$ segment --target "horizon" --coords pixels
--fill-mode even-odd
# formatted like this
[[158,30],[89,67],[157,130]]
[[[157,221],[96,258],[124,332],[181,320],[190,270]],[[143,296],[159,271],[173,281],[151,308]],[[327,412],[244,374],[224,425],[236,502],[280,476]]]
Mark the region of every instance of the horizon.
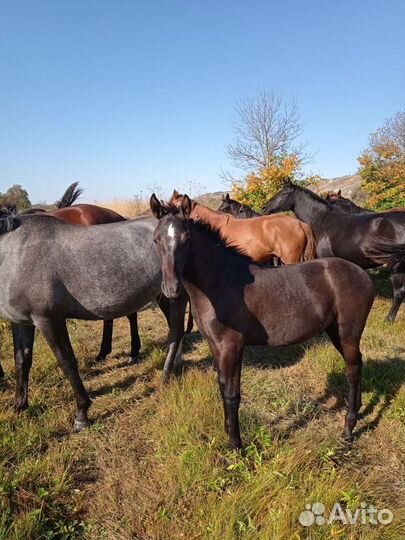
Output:
[[124,1],[117,6],[105,1],[56,5],[48,0],[36,4],[25,1],[5,2],[1,8],[0,57],[3,68],[3,81],[0,90],[0,110],[3,121],[0,128],[0,192],[15,184],[21,184],[28,192],[32,202],[54,202],[74,180],[86,189],[82,201],[101,201],[134,197],[160,187],[167,192],[194,182],[206,192],[226,191],[220,172],[231,168],[225,151],[232,138],[232,122],[236,119],[235,108],[238,101],[255,97],[261,91],[273,91],[287,101],[295,101],[305,126],[302,141],[308,141],[308,151],[315,156],[305,169],[326,179],[356,174],[358,154],[367,146],[369,134],[379,128],[386,118],[405,108],[405,32],[405,4],[399,0],[384,3],[360,1],[354,5],[347,0],[335,5],[313,0],[304,5],[296,0],[279,5],[257,0],[247,6],[242,1],[192,5],[186,2],[135,3]]

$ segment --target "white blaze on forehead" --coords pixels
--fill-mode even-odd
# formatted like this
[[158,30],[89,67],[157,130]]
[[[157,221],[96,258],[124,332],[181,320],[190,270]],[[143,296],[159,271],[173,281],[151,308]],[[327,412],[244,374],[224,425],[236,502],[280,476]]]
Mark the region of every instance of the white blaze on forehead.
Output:
[[167,231],[168,235],[170,238],[174,239],[175,235],[175,230],[173,224],[170,224]]

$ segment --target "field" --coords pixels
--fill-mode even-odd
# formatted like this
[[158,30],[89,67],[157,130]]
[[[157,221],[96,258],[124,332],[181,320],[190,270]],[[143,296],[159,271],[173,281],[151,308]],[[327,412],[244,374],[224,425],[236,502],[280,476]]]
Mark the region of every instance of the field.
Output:
[[[153,305],[140,314],[140,330],[143,343],[141,364],[127,368],[125,351],[129,351],[129,333],[126,319],[116,322],[113,354],[101,364],[94,361],[101,335],[101,323],[69,322],[69,330],[86,385],[94,401],[91,409],[92,427],[78,435],[71,432],[74,409],[72,393],[44,340],[38,335],[31,378],[30,409],[17,417],[11,408],[15,383],[10,332],[7,323],[1,323],[1,357],[7,376],[0,389],[0,539],[26,540],[81,539],[92,540],[267,539],[399,539],[405,537],[405,485],[404,476],[405,434],[405,311],[402,307],[395,325],[383,322],[389,306],[389,283],[378,278],[378,295],[363,338],[364,376],[363,416],[356,429],[356,440],[350,449],[342,443],[341,435],[346,407],[346,385],[343,362],[325,337],[298,346],[279,349],[252,348],[246,351],[242,380],[241,424],[245,455],[229,450],[223,428],[223,414],[209,347],[196,331],[186,338],[183,362],[177,369],[177,376],[164,386],[159,380],[163,361],[166,330],[163,317]],[[335,503],[353,512],[365,504],[392,511],[394,517],[391,524],[336,523],[303,527],[298,520],[307,505],[321,501],[329,512]]]

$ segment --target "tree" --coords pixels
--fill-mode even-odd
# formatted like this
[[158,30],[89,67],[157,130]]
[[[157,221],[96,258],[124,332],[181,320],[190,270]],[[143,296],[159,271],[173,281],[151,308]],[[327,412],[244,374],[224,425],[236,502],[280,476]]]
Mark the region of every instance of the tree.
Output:
[[399,112],[390,118],[386,119],[383,126],[369,136],[369,146],[358,158],[360,166],[359,173],[363,177],[362,187],[368,195],[367,206],[379,210],[405,206],[405,112]]
[[15,184],[8,189],[5,193],[0,193],[0,206],[6,206],[6,205],[11,207],[15,206],[18,210],[23,210],[31,207],[31,203],[27,191],[23,189],[21,185]]
[[236,110],[237,119],[234,123],[234,139],[227,147],[227,154],[234,166],[244,171],[244,175],[239,179],[228,173],[223,174],[226,181],[231,182],[233,195],[237,200],[252,207],[259,212],[263,204],[279,189],[287,177],[294,181],[308,183],[302,171],[302,166],[309,156],[304,153],[304,144],[298,144],[298,140],[303,132],[303,125],[297,107],[295,103],[284,103],[281,97],[273,93],[262,92],[255,98],[239,103]]
[[256,171],[272,165],[275,159],[294,153],[300,160],[304,158],[302,145],[294,146],[295,141],[303,134],[303,127],[297,107],[295,103],[289,103],[283,104],[282,98],[272,92],[260,92],[257,97],[239,103],[236,109],[237,119],[234,123],[234,138],[232,143],[227,146],[227,154],[234,166],[247,171]]

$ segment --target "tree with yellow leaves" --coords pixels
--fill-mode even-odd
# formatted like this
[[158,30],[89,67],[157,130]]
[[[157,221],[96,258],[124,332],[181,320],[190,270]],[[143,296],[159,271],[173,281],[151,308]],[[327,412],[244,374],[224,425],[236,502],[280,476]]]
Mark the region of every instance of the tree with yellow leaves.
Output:
[[368,195],[367,206],[376,210],[383,210],[395,207],[405,207],[405,113],[399,112],[392,117],[386,120],[382,127],[369,136],[369,147],[359,156],[358,160],[360,165],[359,172],[363,179],[362,188]]
[[225,179],[231,182],[233,196],[240,202],[249,206],[258,211],[272,195],[280,189],[287,178],[297,182],[303,182],[302,164],[308,157],[304,152],[304,146],[296,143],[303,132],[303,126],[295,103],[284,103],[281,97],[273,93],[262,92],[255,98],[239,103],[237,109],[237,119],[234,125],[234,138],[227,148],[227,153],[234,166],[245,171],[242,178],[236,179],[229,174],[225,174]]

